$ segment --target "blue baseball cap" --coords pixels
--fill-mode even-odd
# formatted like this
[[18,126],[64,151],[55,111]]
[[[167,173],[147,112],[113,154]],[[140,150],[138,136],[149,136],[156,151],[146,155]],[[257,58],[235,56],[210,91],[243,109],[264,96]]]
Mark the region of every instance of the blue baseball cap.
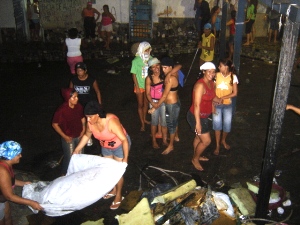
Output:
[[206,23],[204,26],[204,29],[211,29],[211,24],[210,23]]

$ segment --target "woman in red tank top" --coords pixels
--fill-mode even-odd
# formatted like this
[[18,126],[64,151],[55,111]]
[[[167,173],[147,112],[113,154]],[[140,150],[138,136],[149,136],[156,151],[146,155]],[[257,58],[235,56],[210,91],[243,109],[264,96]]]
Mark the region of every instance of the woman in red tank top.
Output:
[[27,182],[15,179],[15,176],[12,167],[14,164],[18,164],[22,156],[21,153],[22,149],[19,143],[12,141],[6,141],[0,145],[0,203],[2,212],[0,212],[1,215],[4,215],[4,217],[0,218],[0,224],[12,224],[11,218],[11,214],[9,205],[8,201],[10,201],[18,204],[27,205],[31,207],[36,210],[41,210],[43,209],[38,202],[27,199],[14,194],[13,190],[14,186],[23,186],[32,182]]
[[196,135],[193,142],[194,152],[192,162],[195,168],[200,171],[204,170],[199,161],[208,161],[208,158],[201,156],[204,150],[208,147],[211,142],[211,139],[209,131],[209,122],[208,118],[213,110],[212,106],[214,102],[219,102],[220,100],[216,97],[214,84],[213,80],[215,76],[215,70],[216,68],[214,64],[210,62],[205,62],[200,68],[203,74],[203,78],[199,79],[195,84],[193,90],[193,95],[192,104],[187,114],[187,120],[192,130]]

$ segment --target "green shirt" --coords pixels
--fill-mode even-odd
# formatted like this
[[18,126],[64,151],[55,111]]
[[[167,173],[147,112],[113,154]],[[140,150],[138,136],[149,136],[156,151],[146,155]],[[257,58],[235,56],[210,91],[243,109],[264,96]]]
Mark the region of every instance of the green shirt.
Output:
[[[135,74],[138,84],[139,88],[141,88],[145,89],[145,80],[148,74],[148,64],[143,62],[142,58],[140,56],[136,56],[132,61],[131,71],[129,71],[133,74]],[[152,58],[151,56],[150,58]]]
[[255,8],[255,7],[253,4],[251,5],[247,8],[247,19],[250,20],[248,19],[255,20],[256,16],[254,12]]

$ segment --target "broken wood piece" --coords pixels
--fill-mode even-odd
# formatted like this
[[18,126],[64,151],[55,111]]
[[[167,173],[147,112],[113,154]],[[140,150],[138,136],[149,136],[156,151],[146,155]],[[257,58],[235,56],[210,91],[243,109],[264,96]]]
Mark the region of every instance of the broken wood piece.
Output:
[[196,188],[196,182],[195,180],[191,180],[187,182],[175,187],[168,191],[154,198],[151,204],[158,203],[166,204],[167,203],[188,192]]

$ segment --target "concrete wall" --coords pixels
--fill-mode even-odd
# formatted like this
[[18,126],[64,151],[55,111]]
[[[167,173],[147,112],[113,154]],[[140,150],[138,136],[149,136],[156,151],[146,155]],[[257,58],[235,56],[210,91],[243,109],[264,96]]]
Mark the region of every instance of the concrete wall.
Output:
[[[74,27],[82,28],[81,10],[85,7],[87,0],[42,0],[40,3],[40,10],[42,19],[41,24],[45,30],[58,28],[67,29]],[[161,17],[167,17],[175,19],[178,18],[194,18],[195,12],[193,8],[194,0],[152,0],[152,19],[154,23],[157,23]],[[100,13],[103,12],[102,8],[104,4],[109,5],[111,13],[116,17],[116,22],[125,24],[129,22],[129,14],[130,0],[95,0],[96,4],[92,6],[97,9]],[[8,27],[15,28],[15,22],[13,12],[13,5],[12,0],[0,0],[0,28]],[[257,36],[266,36],[266,23],[261,20],[265,11],[264,7],[260,5],[258,9],[257,21],[255,25],[257,29]],[[215,4],[215,0],[207,0],[211,7]]]
[[15,28],[15,20],[14,15],[13,4],[12,0],[1,0],[0,3],[0,28]]

